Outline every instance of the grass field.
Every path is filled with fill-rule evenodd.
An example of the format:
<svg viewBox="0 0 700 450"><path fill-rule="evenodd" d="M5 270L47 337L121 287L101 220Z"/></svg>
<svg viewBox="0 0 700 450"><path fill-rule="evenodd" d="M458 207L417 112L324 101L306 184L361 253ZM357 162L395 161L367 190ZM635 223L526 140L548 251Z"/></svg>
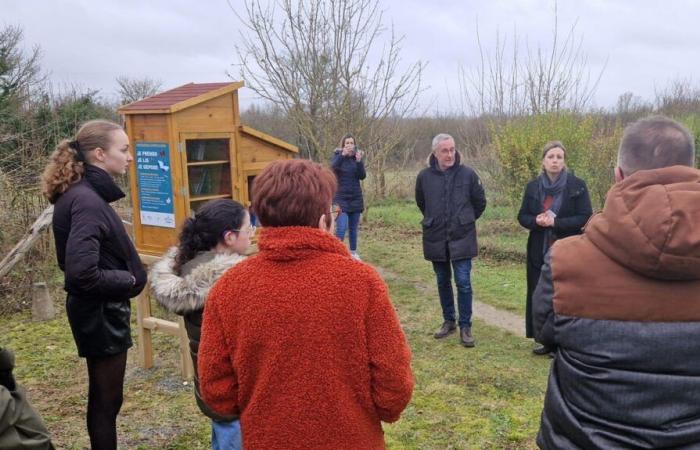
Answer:
<svg viewBox="0 0 700 450"><path fill-rule="evenodd" d="M434 293L434 278L430 263L422 259L418 210L409 202L372 207L360 234L360 251L365 261L376 266L386 281L413 351L413 368L417 383L412 401L399 422L385 427L387 444L391 449L521 449L534 448L550 359L531 356L531 342L477 321L474 325L477 348L467 349L460 346L455 335L443 341L435 341L431 335L441 322L439 303ZM31 323L26 313L0 318L0 344L14 349L17 355L16 379L29 391L32 402L45 418L58 448L83 449L88 443L83 419L86 399L86 373L83 360L77 357L65 316L62 312L58 319L45 323ZM192 385L184 385L180 377L175 339L156 333L154 347L157 352L154 369L144 370L137 366L135 350L130 352L127 370L125 400L119 420L120 449L210 449L208 421L198 411L191 392ZM523 263L526 234L519 229L511 211L505 208L489 208L478 224L483 256L475 261L473 279L476 299L515 313L522 313L525 286ZM57 305L63 303L57 293Z"/></svg>

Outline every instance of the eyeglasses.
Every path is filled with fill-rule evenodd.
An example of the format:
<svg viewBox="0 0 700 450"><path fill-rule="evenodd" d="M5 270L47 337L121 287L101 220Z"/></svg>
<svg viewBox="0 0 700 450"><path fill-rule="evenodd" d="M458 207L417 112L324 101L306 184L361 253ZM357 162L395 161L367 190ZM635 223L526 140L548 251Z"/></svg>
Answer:
<svg viewBox="0 0 700 450"><path fill-rule="evenodd" d="M255 225L251 225L247 228L243 229L232 229L231 231L237 232L246 231L247 231L250 236L251 234L251 236L255 234L257 228Z"/></svg>
<svg viewBox="0 0 700 450"><path fill-rule="evenodd" d="M342 213L342 211L341 207L336 205L336 207L334 208L332 207L330 212L337 220L338 216Z"/></svg>

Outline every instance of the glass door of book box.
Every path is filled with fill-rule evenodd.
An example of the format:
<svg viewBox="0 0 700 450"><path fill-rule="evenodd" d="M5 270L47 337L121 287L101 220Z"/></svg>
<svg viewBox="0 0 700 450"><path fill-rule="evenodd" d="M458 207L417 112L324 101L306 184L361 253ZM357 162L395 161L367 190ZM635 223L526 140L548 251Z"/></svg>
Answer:
<svg viewBox="0 0 700 450"><path fill-rule="evenodd" d="M186 183L188 188L190 212L194 212L209 200L221 198L232 198L232 188L231 139L229 134L201 133L181 134L181 147L184 146L184 153L187 168Z"/></svg>

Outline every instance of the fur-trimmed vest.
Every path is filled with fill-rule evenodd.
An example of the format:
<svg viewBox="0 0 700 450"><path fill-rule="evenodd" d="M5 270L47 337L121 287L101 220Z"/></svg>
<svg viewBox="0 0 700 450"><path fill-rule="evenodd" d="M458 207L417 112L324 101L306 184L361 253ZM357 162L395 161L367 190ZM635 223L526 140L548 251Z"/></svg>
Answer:
<svg viewBox="0 0 700 450"><path fill-rule="evenodd" d="M190 350L195 370L194 378L195 384L195 394L198 406L203 413L215 421L229 421L234 420L236 416L221 416L212 411L201 399L197 369L197 357L201 331L202 315L206 300L210 289L225 271L245 259L245 256L234 254L218 254L211 251L199 253L196 257L182 266L179 276L173 269L177 248L171 248L157 263L153 265L149 275L152 291L158 303L170 311L183 316L190 345Z"/></svg>

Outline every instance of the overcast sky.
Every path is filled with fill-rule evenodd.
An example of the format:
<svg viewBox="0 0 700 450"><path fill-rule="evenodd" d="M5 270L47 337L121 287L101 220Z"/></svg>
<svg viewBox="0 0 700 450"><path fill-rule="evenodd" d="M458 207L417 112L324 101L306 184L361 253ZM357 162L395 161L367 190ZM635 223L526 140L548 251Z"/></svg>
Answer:
<svg viewBox="0 0 700 450"><path fill-rule="evenodd" d="M225 0L0 0L0 25L19 25L23 28L26 46L38 44L43 52L42 64L55 86L75 85L84 88L98 89L105 98L116 98L115 76L123 75L138 78L147 76L161 80L165 89L191 82L228 81L227 70L237 74L234 64L238 62L234 46L239 39L240 23ZM700 0L559 0L559 26L564 33L575 22L594 79L607 62L596 93L595 104L601 107L612 107L620 94L629 91L648 100L653 99L655 89L662 89L673 79L690 78L700 71ZM516 29L522 46L527 42L531 48L550 45L554 13L552 0L381 0L385 24L404 36L402 58L405 63L420 61L428 63L424 75L426 88L420 104L433 111L449 112L459 92L459 67L472 68L477 60L476 27L478 22L482 43L486 50L494 49L496 32L509 35ZM243 109L256 100L251 89L242 89L241 100ZM229 0L235 8L241 0Z"/></svg>

